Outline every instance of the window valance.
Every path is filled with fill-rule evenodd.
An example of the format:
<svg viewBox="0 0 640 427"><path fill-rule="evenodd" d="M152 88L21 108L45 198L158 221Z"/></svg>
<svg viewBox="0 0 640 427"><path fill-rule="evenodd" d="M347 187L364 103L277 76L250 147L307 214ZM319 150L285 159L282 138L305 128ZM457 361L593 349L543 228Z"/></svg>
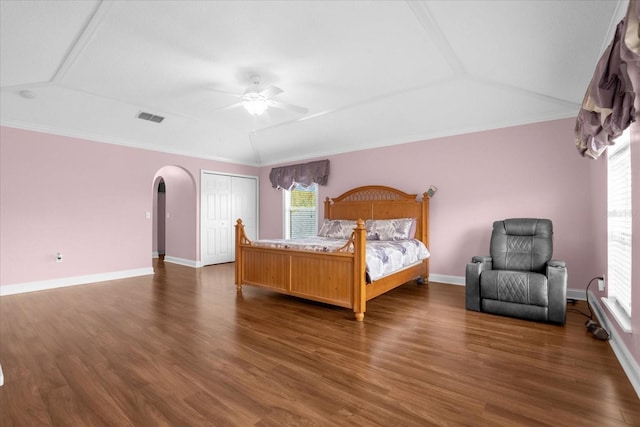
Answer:
<svg viewBox="0 0 640 427"><path fill-rule="evenodd" d="M639 27L640 7L637 0L630 0L626 16L617 26L614 38L600 59L586 93L576 121L575 132L575 140L576 146L581 155L595 159L634 121L636 113L634 103L636 94L631 76L640 70L640 31Z"/></svg>
<svg viewBox="0 0 640 427"><path fill-rule="evenodd" d="M329 171L329 160L322 160L306 163L273 168L270 173L270 178L273 188L290 189L294 182L298 183L306 187L314 183L321 185L326 185L328 181Z"/></svg>

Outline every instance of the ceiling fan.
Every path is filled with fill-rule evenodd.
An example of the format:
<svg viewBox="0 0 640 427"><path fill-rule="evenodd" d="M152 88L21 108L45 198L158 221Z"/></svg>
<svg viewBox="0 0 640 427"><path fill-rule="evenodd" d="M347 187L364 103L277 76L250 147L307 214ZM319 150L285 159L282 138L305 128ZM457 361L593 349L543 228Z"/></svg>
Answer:
<svg viewBox="0 0 640 427"><path fill-rule="evenodd" d="M280 88L271 85L263 89L260 84L260 75L251 75L250 77L252 84L245 90L243 94L238 94L212 89L212 91L227 94L242 99L242 101L223 108L223 110L234 108L242 105L248 113L252 115L261 115L270 107L293 111L302 114L306 114L309 110L306 108L276 100L272 98L284 91Z"/></svg>

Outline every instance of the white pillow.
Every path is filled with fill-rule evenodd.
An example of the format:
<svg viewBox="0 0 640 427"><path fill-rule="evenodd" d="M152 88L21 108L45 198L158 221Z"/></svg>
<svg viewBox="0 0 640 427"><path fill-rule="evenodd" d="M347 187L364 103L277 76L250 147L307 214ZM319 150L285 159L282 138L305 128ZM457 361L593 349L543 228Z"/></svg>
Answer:
<svg viewBox="0 0 640 427"><path fill-rule="evenodd" d="M367 220L365 224L367 231L367 240L404 240L413 239L415 234L416 222L416 218L398 218L400 219L371 220Z"/></svg>
<svg viewBox="0 0 640 427"><path fill-rule="evenodd" d="M349 239L353 231L356 226L356 220L334 220L324 219L323 223L318 233L318 236L323 237L346 240Z"/></svg>

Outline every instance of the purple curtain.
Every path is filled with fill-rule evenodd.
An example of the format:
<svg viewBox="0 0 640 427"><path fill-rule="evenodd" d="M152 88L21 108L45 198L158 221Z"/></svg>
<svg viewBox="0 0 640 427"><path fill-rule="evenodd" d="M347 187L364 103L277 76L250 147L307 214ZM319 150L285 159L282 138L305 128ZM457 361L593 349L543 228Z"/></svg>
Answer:
<svg viewBox="0 0 640 427"><path fill-rule="evenodd" d="M640 30L638 26L640 11L637 0L630 0L626 16L617 26L614 38L598 62L594 75L587 90L580 110L577 117L575 129L576 146L581 156L597 159L604 151L635 119L636 112L634 102L636 96L630 74L640 72Z"/></svg>
<svg viewBox="0 0 640 427"><path fill-rule="evenodd" d="M273 188L290 189L295 182L307 187L313 183L321 185L326 185L328 181L329 171L329 159L307 163L274 168L270 171L270 178Z"/></svg>

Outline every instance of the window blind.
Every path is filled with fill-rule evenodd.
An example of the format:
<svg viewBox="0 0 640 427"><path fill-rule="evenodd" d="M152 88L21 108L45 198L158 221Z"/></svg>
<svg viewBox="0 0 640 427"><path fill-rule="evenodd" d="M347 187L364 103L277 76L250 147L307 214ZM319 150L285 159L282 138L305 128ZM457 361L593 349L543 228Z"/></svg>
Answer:
<svg viewBox="0 0 640 427"><path fill-rule="evenodd" d="M628 127L623 134L616 139L616 143L608 147L607 187L608 191L607 201L608 235L608 297L613 298L627 314L631 318L631 269L632 261L631 246L632 228L631 181L630 131Z"/></svg>
<svg viewBox="0 0 640 427"><path fill-rule="evenodd" d="M318 218L317 206L318 188L317 184L313 184L309 187L305 187L295 182L290 191L284 191L285 215L285 238L295 239L315 236L317 234Z"/></svg>

